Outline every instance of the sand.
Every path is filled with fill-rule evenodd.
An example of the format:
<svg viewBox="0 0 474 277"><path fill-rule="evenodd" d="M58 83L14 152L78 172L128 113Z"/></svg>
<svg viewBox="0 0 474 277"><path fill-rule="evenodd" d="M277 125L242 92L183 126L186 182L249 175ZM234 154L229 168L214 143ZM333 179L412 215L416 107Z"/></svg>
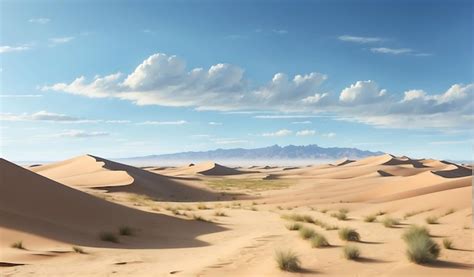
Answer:
<svg viewBox="0 0 474 277"><path fill-rule="evenodd" d="M163 168L157 165L139 169L91 155L80 156L61 162L27 168L20 167L5 160L0 160L1 177L0 182L0 275L5 276L131 276L289 276L294 275L367 276L472 276L473 255L472 236L472 169L466 166L430 159L416 160L387 154L355 161L344 159L332 164L303 167L256 167L235 169L210 162L173 168ZM294 232L284 228L288 222L280 216L293 213L309 215L330 225L353 227L361 234L362 242L356 244L361 250L362 258L356 261L342 259L342 247L347 243L338 239L337 230L326 230L309 222L303 224L325 235L332 247L316 249ZM405 255L405 245L399 236L412 224L427 225L439 245L445 237L453 241L455 249L442 249L438 262L428 265L419 265L409 262ZM296 252L301 260L303 271L296 273L287 273L278 269L273 257L275 250L290 248ZM364 216L381 212L386 214L377 216L379 221L388 216L400 219L400 225L388 229L378 222L364 222ZM104 231L114 232L120 243L102 241L98 234ZM348 220L338 220L330 215L342 208L348 209ZM120 236L118 230L123 225L133 229L133 236ZM425 219L429 216L438 216L438 224L426 224ZM13 243L22 240L25 250L9 247ZM87 254L74 253L71 246L80 246ZM235 186L239 182L251 182L251 187ZM209 185L217 181L223 184L218 187Z"/></svg>

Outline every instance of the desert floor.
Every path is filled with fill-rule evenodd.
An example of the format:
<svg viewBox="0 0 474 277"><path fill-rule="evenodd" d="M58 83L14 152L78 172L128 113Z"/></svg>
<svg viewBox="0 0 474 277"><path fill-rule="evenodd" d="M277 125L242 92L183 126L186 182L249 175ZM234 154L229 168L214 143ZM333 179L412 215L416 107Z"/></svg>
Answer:
<svg viewBox="0 0 474 277"><path fill-rule="evenodd" d="M87 155L60 162L32 167L21 167L2 159L0 186L0 276L169 276L284 276L307 275L360 276L472 276L473 256L472 234L472 168L436 160L415 160L387 155L366 158L358 161L342 160L333 164L302 167L258 167L230 168L213 163L168 167L153 166L138 168ZM427 225L433 238L442 248L437 262L424 265L412 264L405 255L406 245L400 236L412 225ZM330 247L315 248L296 231L290 231L287 227L297 215L307 215L313 219L300 223L327 237ZM347 242L340 240L336 228L351 227L359 232L362 241L349 243L360 248L361 258L347 261L341 251ZM275 261L275 250L293 250L301 260L302 271L291 273L280 271ZM391 228L381 223L387 218L399 219ZM453 249L444 249L442 239L452 239ZM375 222L364 222L367 215L376 215ZM345 220L336 219L341 210L348 216ZM13 243L21 241L23 249L12 247ZM435 216L433 224L427 224L426 218Z"/></svg>

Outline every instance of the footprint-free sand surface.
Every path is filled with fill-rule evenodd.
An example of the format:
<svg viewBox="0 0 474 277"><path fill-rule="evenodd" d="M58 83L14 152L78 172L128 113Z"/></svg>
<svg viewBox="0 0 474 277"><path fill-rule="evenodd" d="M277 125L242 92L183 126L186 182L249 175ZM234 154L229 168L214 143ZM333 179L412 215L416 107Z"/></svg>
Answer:
<svg viewBox="0 0 474 277"><path fill-rule="evenodd" d="M189 164L178 167L162 167L158 164L143 168L137 168L90 155L85 155L60 162L32 167L22 167L5 160L0 160L0 276L287 276L323 275L342 276L472 276L473 257L472 200L472 167L430 159L418 160L386 154L355 161L344 159L331 164L293 167L256 166L236 169L213 163ZM428 227L432 237L442 248L439 258L435 263L421 265L411 263L405 255L406 246L400 235L412 225L422 225ZM325 224L300 223L327 237L331 247L314 248L295 231L287 230L288 215L307 215ZM348 243L338 238L338 231L324 226L354 228L360 233L361 241L352 243L360 249L361 259L350 261L343 257L341 248ZM278 268L274 258L275 251L290 249L298 254L303 269L295 273L284 272ZM380 222L387 217L397 218L400 222L389 229ZM347 210L347 219L339 220L332 215L343 209ZM443 249L443 239L452 239L453 249ZM376 215L375 222L364 222L367 215ZM426 217L436 217L436 224L427 224ZM24 249L11 247L20 241ZM104 240L107 236L116 242Z"/></svg>

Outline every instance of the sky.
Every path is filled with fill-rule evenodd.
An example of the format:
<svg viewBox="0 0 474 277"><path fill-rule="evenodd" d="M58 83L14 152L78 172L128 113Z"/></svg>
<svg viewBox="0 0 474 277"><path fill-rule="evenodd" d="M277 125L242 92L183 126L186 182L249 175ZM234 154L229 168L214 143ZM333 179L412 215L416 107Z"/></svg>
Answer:
<svg viewBox="0 0 474 277"><path fill-rule="evenodd" d="M324 147L352 147L420 158L473 160L474 93L473 68L473 1L438 1L216 1L24 1L0 0L0 111L1 157L15 161L47 161L64 159L87 153L112 158L224 148L254 148L275 145L298 145L317 144Z"/></svg>

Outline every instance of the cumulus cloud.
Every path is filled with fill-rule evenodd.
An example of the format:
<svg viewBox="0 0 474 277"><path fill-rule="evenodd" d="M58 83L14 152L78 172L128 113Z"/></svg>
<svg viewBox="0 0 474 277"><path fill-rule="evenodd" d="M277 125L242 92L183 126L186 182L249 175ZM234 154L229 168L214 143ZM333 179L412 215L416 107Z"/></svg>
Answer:
<svg viewBox="0 0 474 277"><path fill-rule="evenodd" d="M316 134L316 131L314 130L303 130L296 132L296 135L299 136L312 136Z"/></svg>
<svg viewBox="0 0 474 277"><path fill-rule="evenodd" d="M262 134L263 137L281 137L290 135L293 133L291 130L283 129L282 129L275 132L265 133Z"/></svg>
<svg viewBox="0 0 474 277"><path fill-rule="evenodd" d="M343 35L338 37L339 40L348 42L361 43L365 44L366 43L375 43L384 41L384 39L379 37L367 37L357 36Z"/></svg>
<svg viewBox="0 0 474 277"><path fill-rule="evenodd" d="M158 53L147 58L129 74L116 73L104 76L95 76L91 81L82 76L69 83L58 83L43 87L43 91L50 90L96 98L117 98L131 101L138 105L154 105L176 107L191 107L198 110L226 111L228 113L256 113L253 111L263 111L283 114L272 114L256 115L255 118L268 119L307 118L325 116L340 120L353 121L383 127L410 128L454 128L473 125L473 84L455 84L446 91L436 94L417 89L407 90L402 96L400 92L391 92L381 87L374 81L356 81L340 91L321 93L321 86L328 79L327 75L316 72L295 75L291 77L284 73L277 73L267 82L260 84L246 78L244 70L238 66L224 63L215 64L206 69L202 68L187 69L185 61L179 57Z"/></svg>

